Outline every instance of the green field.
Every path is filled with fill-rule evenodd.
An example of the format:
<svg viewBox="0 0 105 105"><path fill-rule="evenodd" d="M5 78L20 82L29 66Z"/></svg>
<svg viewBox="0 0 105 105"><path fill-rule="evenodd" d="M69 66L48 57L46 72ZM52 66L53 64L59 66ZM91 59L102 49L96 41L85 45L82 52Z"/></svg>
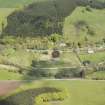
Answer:
<svg viewBox="0 0 105 105"><path fill-rule="evenodd" d="M105 79L105 71L98 71L93 73L89 75L88 74L86 78L88 79L92 79L103 80Z"/></svg>
<svg viewBox="0 0 105 105"><path fill-rule="evenodd" d="M15 8L0 8L0 31L2 31L2 23L6 25L7 23L7 16L15 10Z"/></svg>
<svg viewBox="0 0 105 105"><path fill-rule="evenodd" d="M105 102L104 98L103 98L105 94L104 93L104 89L105 87L104 82L99 82L95 81L97 82L93 81L94 82L90 81L55 81L57 82L53 81L50 83L50 81L46 82L45 83L46 87L47 85L53 87L55 84L55 88L56 86L58 87L67 88L70 92L71 96L69 100L68 98L64 103L63 101L62 105L104 105L104 101Z"/></svg>
<svg viewBox="0 0 105 105"><path fill-rule="evenodd" d="M28 91L28 95L26 95L25 98L26 99L22 98L22 96L24 96L26 94L25 90L32 90L32 89L40 87L50 87L54 88L52 87L58 88L67 89L69 94L70 94L70 97L69 97L63 101L59 103L59 101L57 105L104 105L105 101L104 96L105 98L105 81L94 81L82 80L84 81L80 80L74 80L68 81L64 80L60 81L48 81L42 80L44 81L38 81L40 82L36 81L37 82L28 83L22 86L17 90L16 89L16 94L11 94L10 99L11 101L9 101L9 98L7 99L8 101L6 102L10 102L12 103L12 100L14 102L12 99L16 100L15 101L15 102L14 105L17 103L20 103L20 104L17 105L20 105L21 104L22 101L22 104L26 104L27 101L25 99L32 100L28 97L32 97L30 96L29 95L32 94ZM21 98L17 98L20 96ZM32 103L29 105L33 105ZM19 95L14 95L17 94ZM20 99L24 99L23 100L22 100ZM23 90L24 88L24 92ZM10 103L8 104L10 105ZM3 105L5 105L4 103ZM5 104L5 101L4 102Z"/></svg>
<svg viewBox="0 0 105 105"><path fill-rule="evenodd" d="M76 67L80 66L80 62L79 61L75 55L74 53L70 53L66 52L61 54L59 59L57 61L55 60L47 60L47 57L45 57L47 55L41 54L43 53L39 53L25 52L24 50L20 50L16 51L12 49L6 49L1 53L0 58L0 63L7 67L9 69L3 70L2 69L4 68L1 68L0 75L0 80L8 80L8 79L12 80L31 79L35 79L36 77L38 78L35 72L35 70L33 70L34 75L32 75L32 70L31 66L38 69L37 72L37 73L40 72L40 69L43 73L43 71L48 74L49 73L51 73L53 76L50 76L54 78L54 75L55 75L64 69L66 70L70 70L65 68L68 67L66 68L72 67ZM8 66L9 65L5 65L5 62L9 62L9 63L13 64L12 66L13 67L15 67L14 65L18 65L20 67L16 67L17 68L22 67L22 68L26 68L28 69L24 70L25 75L21 73L21 74L14 68L10 69L12 68ZM31 73L31 74L32 76L27 75L27 72ZM43 57L43 55L44 56L44 60ZM45 68L47 69L42 69ZM47 76L46 78L48 78ZM50 58L50 55L49 56Z"/></svg>
<svg viewBox="0 0 105 105"><path fill-rule="evenodd" d="M105 29L104 31L105 23L105 19L104 21L105 13L105 9L91 9L91 11L87 11L85 7L77 7L71 15L66 18L64 26L64 33L66 40L68 40L72 42L74 41L75 42L82 42L82 43L84 42L85 44L85 39L86 37L88 41L89 40L92 43L100 41L104 38ZM93 34L89 34L88 30L89 29L89 31L93 32ZM74 25L79 25L77 26ZM88 28L87 30L87 26Z"/></svg>
<svg viewBox="0 0 105 105"><path fill-rule="evenodd" d="M40 78L41 76L42 75L42 77L49 78L49 77L54 78L55 75L60 73L64 73L66 76L68 71L68 75L72 75L68 78L72 77L73 74L72 74L74 69L72 68L70 69L69 67L74 67L76 71L74 71L75 73L79 73L80 71L80 62L76 55L74 53L70 52L65 52L61 53L60 58L59 56L58 60L52 60L54 59L50 58L52 56L50 55L46 55L42 53L39 53L27 52L23 50L15 50L11 48L10 48L2 51L0 55L0 63L5 65L6 67L5 63L8 62L12 64L14 64L11 66L16 67L14 66L13 65L18 65L17 69L18 68L20 67L24 68L28 68L27 69L23 71L21 68L22 72L23 73L21 73L16 70L12 68L12 70L7 64L8 69L5 70L5 67L3 71L1 67L0 79L3 80L9 80L7 79L14 80L19 80L23 79L23 80ZM104 51L102 52L97 52L93 54L89 54L85 53L86 54L80 54L79 56L82 62L83 61L89 61L94 64L97 64L105 61L105 53ZM85 76L87 77L85 78L89 77L91 79L95 79L93 78L96 74L96 78L103 79L104 79L103 74L104 76L104 72L100 73L101 72L94 73L90 75ZM39 75L37 73L41 74L39 73L44 72L47 76L44 75L43 74ZM38 69L36 70L32 69L31 67L36 68ZM102 78L100 78L102 73L103 73ZM63 75L64 74L59 74L63 76L61 77L64 78ZM50 72L51 76L48 76L49 75ZM66 72L61 72L64 71ZM99 77L98 74L98 73L99 73ZM71 73L70 71L71 70Z"/></svg>
<svg viewBox="0 0 105 105"><path fill-rule="evenodd" d="M21 80L22 79L22 75L21 75L17 73L10 72L6 70L0 70L0 80Z"/></svg>
<svg viewBox="0 0 105 105"><path fill-rule="evenodd" d="M19 8L25 5L27 5L35 1L38 1L36 0L0 0L0 8Z"/></svg>
<svg viewBox="0 0 105 105"><path fill-rule="evenodd" d="M102 52L97 52L93 54L81 54L80 57L82 61L84 61L88 60L94 63L99 63L105 61L105 52L104 51Z"/></svg>

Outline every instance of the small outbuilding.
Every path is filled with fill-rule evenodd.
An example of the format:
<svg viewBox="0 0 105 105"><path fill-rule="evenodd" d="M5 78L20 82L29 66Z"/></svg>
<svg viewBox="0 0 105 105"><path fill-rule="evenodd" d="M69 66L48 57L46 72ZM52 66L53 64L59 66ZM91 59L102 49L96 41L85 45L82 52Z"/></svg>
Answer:
<svg viewBox="0 0 105 105"><path fill-rule="evenodd" d="M94 54L95 53L93 49L89 48L88 50L88 54Z"/></svg>

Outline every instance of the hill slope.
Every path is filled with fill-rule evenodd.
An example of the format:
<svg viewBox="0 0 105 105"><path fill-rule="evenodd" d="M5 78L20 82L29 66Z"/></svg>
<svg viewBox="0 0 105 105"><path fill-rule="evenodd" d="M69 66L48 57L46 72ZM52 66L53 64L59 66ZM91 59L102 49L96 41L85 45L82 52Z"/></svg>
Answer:
<svg viewBox="0 0 105 105"><path fill-rule="evenodd" d="M19 7L30 4L31 3L36 1L38 0L0 0L0 8L15 8Z"/></svg>
<svg viewBox="0 0 105 105"><path fill-rule="evenodd" d="M82 6L90 5L93 8L98 8L100 9L105 7L105 3L100 2L95 0L87 1L89 0L43 0L40 2L36 2L32 4L31 4L27 7L20 11L17 11L13 13L9 16L8 16L7 20L8 24L6 28L4 29L4 33L11 35L21 35L25 36L28 35L32 36L39 35L49 35L53 33L57 33L62 34L63 25L65 18L66 17L70 15L76 7L81 5Z"/></svg>
<svg viewBox="0 0 105 105"><path fill-rule="evenodd" d="M42 2L42 1L46 1L46 0L0 0L0 8L17 8L18 7L24 6L27 5L33 2L40 2L41 1ZM105 2L105 0L92 0L93 1ZM48 0L48 1L53 1L53 0ZM86 0L81 0L81 1L86 1ZM74 1L74 0L71 1ZM77 0L80 1L80 0ZM88 1L88 0L87 0ZM91 0L90 0L91 1Z"/></svg>
<svg viewBox="0 0 105 105"><path fill-rule="evenodd" d="M105 18L104 20L105 14L105 9L92 9L91 7L91 11L87 11L85 7L79 7L77 8L76 8L74 12L69 16L65 19L64 30L64 34L66 38L66 40L68 40L72 42L74 41L74 42L78 41L76 42L85 42L86 40L86 39L93 42L102 41L105 37L105 28L104 30L105 24Z"/></svg>

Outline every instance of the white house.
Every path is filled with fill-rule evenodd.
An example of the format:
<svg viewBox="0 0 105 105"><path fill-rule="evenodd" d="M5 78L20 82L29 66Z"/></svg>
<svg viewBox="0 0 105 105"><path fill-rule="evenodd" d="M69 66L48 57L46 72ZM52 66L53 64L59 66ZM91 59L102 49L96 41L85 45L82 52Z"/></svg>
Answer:
<svg viewBox="0 0 105 105"><path fill-rule="evenodd" d="M64 43L60 43L60 45L58 46L62 47L66 47L66 44Z"/></svg>
<svg viewBox="0 0 105 105"><path fill-rule="evenodd" d="M94 50L91 48L88 49L88 54L94 54Z"/></svg>

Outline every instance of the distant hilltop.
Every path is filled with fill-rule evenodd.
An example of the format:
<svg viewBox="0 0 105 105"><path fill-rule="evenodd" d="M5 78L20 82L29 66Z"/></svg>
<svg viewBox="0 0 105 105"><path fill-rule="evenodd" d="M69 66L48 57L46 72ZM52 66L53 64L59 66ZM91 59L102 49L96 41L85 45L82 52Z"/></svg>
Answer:
<svg viewBox="0 0 105 105"><path fill-rule="evenodd" d="M29 5L22 10L15 11L7 17L7 26L4 28L2 33L6 35L12 35L16 36L20 35L25 36L39 36L50 35L54 33L63 34L62 30L63 28L63 24L66 17L70 15L77 6L86 6L88 5L93 8L97 8L100 9L105 8L105 3L98 0L42 0L40 1L38 0L38 2L33 3Z"/></svg>

